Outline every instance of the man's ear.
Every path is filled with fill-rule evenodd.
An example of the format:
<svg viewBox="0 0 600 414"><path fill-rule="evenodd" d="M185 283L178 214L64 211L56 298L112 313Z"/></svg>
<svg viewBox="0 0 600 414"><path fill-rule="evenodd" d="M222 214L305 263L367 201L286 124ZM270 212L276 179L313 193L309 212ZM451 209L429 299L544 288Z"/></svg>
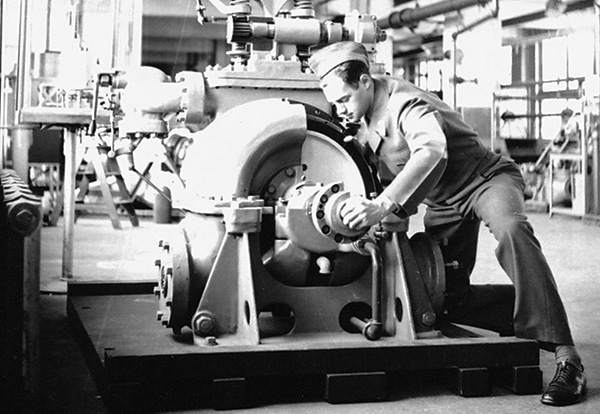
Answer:
<svg viewBox="0 0 600 414"><path fill-rule="evenodd" d="M368 75L363 73L363 74L360 75L359 80L359 84L363 86L367 90L370 86L372 82L372 78Z"/></svg>

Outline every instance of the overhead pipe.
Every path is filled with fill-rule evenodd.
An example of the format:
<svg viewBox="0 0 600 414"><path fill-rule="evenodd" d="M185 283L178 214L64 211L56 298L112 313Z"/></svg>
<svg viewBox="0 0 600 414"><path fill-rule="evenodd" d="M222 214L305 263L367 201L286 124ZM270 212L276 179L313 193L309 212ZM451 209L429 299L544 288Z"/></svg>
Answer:
<svg viewBox="0 0 600 414"><path fill-rule="evenodd" d="M446 0L426 6L414 8L407 8L400 10L393 11L389 16L382 18L378 20L378 26L382 29L386 29L390 28L395 29L412 25L428 18L460 10L477 5L485 5L492 0Z"/></svg>
<svg viewBox="0 0 600 414"><path fill-rule="evenodd" d="M536 12L507 19L502 21L502 27L505 28L506 27L517 26L546 18L546 10L541 10ZM597 0L579 0L566 3L566 8L564 12L566 14L576 11L580 10L584 10L588 8L594 7L594 2Z"/></svg>

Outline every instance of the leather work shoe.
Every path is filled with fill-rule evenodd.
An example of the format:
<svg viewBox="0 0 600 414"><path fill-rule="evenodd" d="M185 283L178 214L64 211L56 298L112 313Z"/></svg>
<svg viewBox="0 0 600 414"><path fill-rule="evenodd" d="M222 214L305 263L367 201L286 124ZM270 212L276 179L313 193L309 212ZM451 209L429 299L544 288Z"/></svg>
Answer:
<svg viewBox="0 0 600 414"><path fill-rule="evenodd" d="M557 370L554 377L548 386L541 398L541 403L556 406L564 406L574 404L580 402L582 397L586 392L586 379L583 373L583 366L581 370L568 361L564 361L557 364Z"/></svg>

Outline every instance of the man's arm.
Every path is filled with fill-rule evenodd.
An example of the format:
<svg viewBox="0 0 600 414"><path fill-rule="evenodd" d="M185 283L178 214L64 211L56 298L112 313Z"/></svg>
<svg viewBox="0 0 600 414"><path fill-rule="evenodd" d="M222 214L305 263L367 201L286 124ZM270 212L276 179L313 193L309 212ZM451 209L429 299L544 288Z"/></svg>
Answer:
<svg viewBox="0 0 600 414"><path fill-rule="evenodd" d="M344 223L352 228L360 228L374 225L386 216L393 213L404 219L416 211L418 206L435 186L444 172L447 160L447 150L446 140L438 113L430 106L420 101L413 101L402 113L399 120L399 127L409 146L410 156L402 169L383 192L373 200L357 197L349 199L341 211ZM386 162L394 162L393 158L394 148L386 148L395 144L383 140L377 154ZM390 152L393 157L388 157Z"/></svg>
<svg viewBox="0 0 600 414"><path fill-rule="evenodd" d="M388 198L397 204L400 208L399 216L407 216L415 212L419 204L424 200L440 179L445 169L447 161L447 149L446 138L442 128L442 121L438 112L428 105L421 101L416 101L407 106L401 114L399 121L399 127L407 142L410 150L410 157L402 169L383 192L381 196ZM385 143L379 151L385 151Z"/></svg>

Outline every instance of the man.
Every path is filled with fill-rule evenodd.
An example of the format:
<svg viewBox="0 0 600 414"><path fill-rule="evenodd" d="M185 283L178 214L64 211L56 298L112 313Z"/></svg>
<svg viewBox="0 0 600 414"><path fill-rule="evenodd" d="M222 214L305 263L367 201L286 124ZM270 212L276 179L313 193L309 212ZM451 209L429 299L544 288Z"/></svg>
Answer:
<svg viewBox="0 0 600 414"><path fill-rule="evenodd" d="M565 108L560 112L561 124L559 132L552 142L552 144L557 145L556 152L560 153L567 152L578 152L578 148L581 133L577 117L574 111L569 108Z"/></svg>
<svg viewBox="0 0 600 414"><path fill-rule="evenodd" d="M580 357L575 348L565 310L553 276L532 229L524 213L524 183L518 168L513 162L487 149L461 117L438 98L401 79L385 76L370 76L368 55L364 46L354 42L339 42L319 50L311 57L309 64L314 73L319 76L324 95L334 106L338 115L346 121L361 124L357 137L359 143L374 153L381 167L391 174L391 180L380 195L371 200L359 196L351 198L341 210L343 222L353 228L372 226L391 213L405 218L414 213L421 202L427 205L424 221L426 231L443 242L442 249L445 262L457 260L461 268L447 271L447 296L445 308L450 321L495 329L503 333L512 332L518 337L538 340L542 349L555 352L557 365L556 374L541 398L542 403L552 405L569 405L579 402L587 388ZM498 261L513 283L509 290L499 293L488 286L472 286L468 281L475 262L480 221L487 226L498 242L496 253ZM508 296L511 306L503 306Z"/></svg>

